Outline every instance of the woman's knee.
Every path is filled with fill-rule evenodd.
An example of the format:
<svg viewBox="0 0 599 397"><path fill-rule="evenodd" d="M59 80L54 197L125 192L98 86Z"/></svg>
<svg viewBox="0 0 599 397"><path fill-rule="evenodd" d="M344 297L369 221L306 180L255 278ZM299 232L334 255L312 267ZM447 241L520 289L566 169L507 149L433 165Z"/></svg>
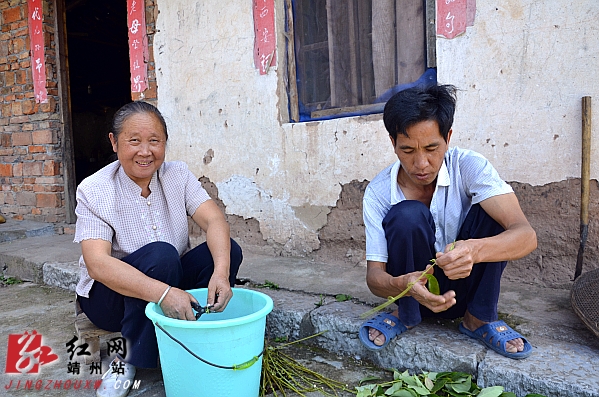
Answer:
<svg viewBox="0 0 599 397"><path fill-rule="evenodd" d="M234 263L238 266L242 263L243 257L242 249L239 245L235 240L231 239L231 245L230 258L231 264L235 264Z"/></svg>
<svg viewBox="0 0 599 397"><path fill-rule="evenodd" d="M177 283L181 276L182 272L179 254L175 247L168 243L159 241L150 243L139 249L140 250L122 259L126 262L129 263L148 276L155 279L166 282L172 285Z"/></svg>

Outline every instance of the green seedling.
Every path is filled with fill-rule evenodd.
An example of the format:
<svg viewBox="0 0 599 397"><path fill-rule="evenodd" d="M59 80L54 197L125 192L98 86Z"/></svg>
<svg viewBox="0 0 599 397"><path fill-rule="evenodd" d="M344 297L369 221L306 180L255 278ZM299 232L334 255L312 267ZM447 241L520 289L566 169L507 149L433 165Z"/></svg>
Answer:
<svg viewBox="0 0 599 397"><path fill-rule="evenodd" d="M321 294L320 295L320 300L317 302L315 304L316 307L320 307L325 304L325 296Z"/></svg>
<svg viewBox="0 0 599 397"><path fill-rule="evenodd" d="M19 284L23 282L23 281L19 279L14 277L10 277L0 276L0 282L1 284L10 285Z"/></svg>
<svg viewBox="0 0 599 397"><path fill-rule="evenodd" d="M257 285L258 288L267 288L275 290L278 290L279 288L278 284L275 283L267 280L264 280L266 281L262 284Z"/></svg>
<svg viewBox="0 0 599 397"><path fill-rule="evenodd" d="M336 301L338 302L342 302L347 301L352 299L354 298L350 295L344 294L339 294L335 296Z"/></svg>

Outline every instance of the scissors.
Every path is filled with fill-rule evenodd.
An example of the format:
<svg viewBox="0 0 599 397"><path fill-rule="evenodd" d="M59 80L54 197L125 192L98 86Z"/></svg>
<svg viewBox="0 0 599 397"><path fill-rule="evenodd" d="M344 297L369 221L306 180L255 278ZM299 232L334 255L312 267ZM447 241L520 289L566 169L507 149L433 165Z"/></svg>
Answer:
<svg viewBox="0 0 599 397"><path fill-rule="evenodd" d="M204 307L203 307L197 303L192 301L191 303L192 309L196 311L195 317L197 321L203 313L210 313L212 308L214 307L214 304L208 305ZM215 304L218 298L218 294L216 294L215 299Z"/></svg>

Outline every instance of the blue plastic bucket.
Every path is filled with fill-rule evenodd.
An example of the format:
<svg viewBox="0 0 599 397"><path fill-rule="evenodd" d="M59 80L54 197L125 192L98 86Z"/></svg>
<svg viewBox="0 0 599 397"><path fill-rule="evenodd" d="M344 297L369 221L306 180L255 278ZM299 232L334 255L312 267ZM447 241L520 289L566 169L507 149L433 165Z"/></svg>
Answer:
<svg viewBox="0 0 599 397"><path fill-rule="evenodd" d="M198 321L177 320L165 316L158 304L148 303L145 312L147 317L154 322L166 395L170 397L195 396L216 396L255 397L259 394L266 321L266 316L272 311L273 301L269 296L253 290L233 288L233 296L223 312L203 314ZM196 298L201 305L205 305L207 300L207 288L187 291Z"/></svg>

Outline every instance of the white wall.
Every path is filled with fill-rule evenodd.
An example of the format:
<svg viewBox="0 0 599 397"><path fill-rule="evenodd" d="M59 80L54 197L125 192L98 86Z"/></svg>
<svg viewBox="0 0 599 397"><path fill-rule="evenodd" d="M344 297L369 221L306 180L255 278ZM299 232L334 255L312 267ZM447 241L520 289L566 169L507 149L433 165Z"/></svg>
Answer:
<svg viewBox="0 0 599 397"><path fill-rule="evenodd" d="M260 75L253 65L253 25L251 0L194 1L188 0L158 1L159 12L154 43L159 104L169 126L168 160L183 159L198 177L205 176L216 184L228 213L258 220L265 239L284 245L289 254L300 254L318 248L317 230L325 224L328 211L338 200L342 185L355 180L370 180L385 166L395 159L380 115L295 124L286 123L286 98L280 95L285 65L281 12L282 0L276 0L279 47L277 65L266 75ZM461 88L452 144L477 150L489 158L506 180L539 185L580 175L580 98L584 95L594 96L599 110L598 47L599 2L577 0L574 5L561 1L508 0L501 2L478 0L475 24L463 35L451 40L437 38L438 80ZM591 177L597 178L597 164L594 160ZM206 156L210 149L214 156Z"/></svg>
<svg viewBox="0 0 599 397"><path fill-rule="evenodd" d="M599 147L599 37L599 2L592 0L563 1L559 0L509 0L499 1L478 0L474 26L468 28L466 34L450 40L437 37L438 81L455 85L464 90L460 94L452 144L474 149L488 157L506 180L540 185L580 176L581 148L581 97L590 95L595 106L591 175L595 179L599 178L599 164L597 158Z"/></svg>

